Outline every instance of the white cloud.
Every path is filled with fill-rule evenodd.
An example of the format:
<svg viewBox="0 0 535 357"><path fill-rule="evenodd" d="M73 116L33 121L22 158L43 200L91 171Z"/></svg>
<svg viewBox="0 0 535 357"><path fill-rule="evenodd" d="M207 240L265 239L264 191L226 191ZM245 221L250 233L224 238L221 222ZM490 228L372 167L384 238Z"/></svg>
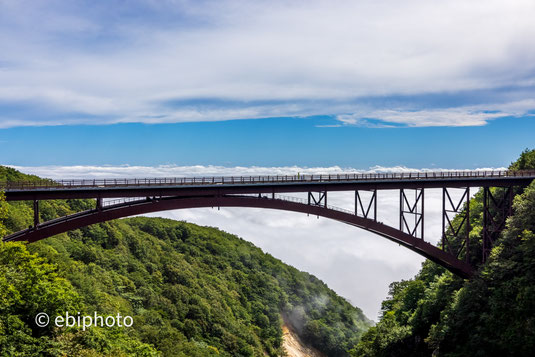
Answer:
<svg viewBox="0 0 535 357"><path fill-rule="evenodd" d="M386 296L390 282L412 278L418 271L423 258L412 251L371 233L338 222L297 213L249 208L196 209L161 212L148 215L189 221L201 225L214 226L248 240L284 262L316 275L341 295L363 310L368 317L376 320L381 302ZM140 166L58 166L26 167L14 166L20 171L54 179L87 178L211 176L232 175L281 175L342 173L432 171L428 169L413 169L400 166L391 168L378 166L365 170L336 167L233 167L211 166L183 166L167 165L154 167ZM425 199L426 221L425 237L429 242L437 243L441 233L441 190L427 190ZM379 221L395 226L399 224L398 218L399 192L394 190L378 192ZM329 204L348 209L354 209L354 192L333 192L329 194ZM298 197L303 195L293 194Z"/></svg>
<svg viewBox="0 0 535 357"><path fill-rule="evenodd" d="M245 2L228 0L224 1L138 2L131 5L133 16L121 12L118 4L86 8L80 3L51 2L48 6L9 1L1 1L0 41L4 50L0 56L0 101L35 107L35 113L8 122L5 114L0 113L0 126L44 124L57 124L56 114L61 113L61 123L167 122L219 120L280 116L333 115L375 110L389 120L413 126L430 125L480 125L497 116L476 112L437 111L429 113L427 108L417 108L421 113L403 110L399 113L364 107L354 101L360 97L439 93L533 85L535 78L535 3L527 0L507 1L455 1L430 2L423 0L399 1L310 1L306 2L266 1ZM233 107L169 106L162 101L210 98L238 101ZM532 92L510 101L526 100ZM135 17L136 11L143 12L143 16Z"/></svg>
<svg viewBox="0 0 535 357"><path fill-rule="evenodd" d="M492 119L507 116L504 112L496 113L483 113L479 112L473 113L458 109L451 109L449 110L431 110L409 111L397 111L391 110L373 111L368 114L362 114L340 115L336 118L343 123L349 125L376 126L388 127L394 124L402 124L412 127L435 126L478 126L485 125L487 121ZM376 124L369 123L366 118L376 118L385 122Z"/></svg>
<svg viewBox="0 0 535 357"><path fill-rule="evenodd" d="M359 169L338 166L322 167L276 166L269 167L255 166L236 166L232 167L212 165L179 166L174 165L144 166L131 165L111 166L91 166L87 165L69 166L23 166L7 165L23 172L37 175L41 177L56 179L130 178L141 177L190 177L213 176L284 175L311 174L317 175L322 174L383 173L449 171L473 171L469 169L463 170L454 169L426 168L418 169L401 166L388 167L376 166L366 169ZM502 170L505 168L478 168L474 170Z"/></svg>
<svg viewBox="0 0 535 357"><path fill-rule="evenodd" d="M350 114L340 114L336 118L345 125L384 127L392 127L396 124L405 125L411 127L448 126L481 126L486 124L490 120L507 116L533 116L533 114L527 114L527 112L535 107L535 100L531 99L525 99L525 100L496 104L440 109L426 110L383 110L369 109ZM369 119L378 119L380 122L370 121Z"/></svg>

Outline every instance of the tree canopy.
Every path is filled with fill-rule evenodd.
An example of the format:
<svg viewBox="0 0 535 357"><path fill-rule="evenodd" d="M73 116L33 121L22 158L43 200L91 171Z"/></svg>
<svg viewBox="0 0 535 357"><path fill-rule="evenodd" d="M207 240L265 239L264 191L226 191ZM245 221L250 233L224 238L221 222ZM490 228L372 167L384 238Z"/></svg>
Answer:
<svg viewBox="0 0 535 357"><path fill-rule="evenodd" d="M535 181L524 190L519 190L513 205L513 215L507 220L507 226L494 246L487 262L479 266L476 276L469 281L464 281L430 261L426 261L418 275L412 280L392 283L388 298L383 302L381 321L365 333L356 348L351 351L353 356L446 356L450 357L471 356L532 356L535 347ZM482 228L482 196L480 192L470 201L471 219L471 228L470 236L474 253L481 250ZM525 150L517 161L511 164L510 170L535 169L535 150Z"/></svg>

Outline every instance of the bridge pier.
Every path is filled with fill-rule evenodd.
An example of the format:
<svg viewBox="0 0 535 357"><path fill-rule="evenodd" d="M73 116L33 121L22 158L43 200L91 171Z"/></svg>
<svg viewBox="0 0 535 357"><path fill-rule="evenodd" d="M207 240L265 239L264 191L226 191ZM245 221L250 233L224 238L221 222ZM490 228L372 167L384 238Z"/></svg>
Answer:
<svg viewBox="0 0 535 357"><path fill-rule="evenodd" d="M502 194L499 198L499 192L493 194L490 187L483 187L483 229L482 252L482 261L485 262L488 258L495 241L499 236L501 232L505 227L507 218L512 214L513 187L501 187ZM498 192L501 188L497 188Z"/></svg>
<svg viewBox="0 0 535 357"><path fill-rule="evenodd" d="M36 230L39 224L39 202L38 200L34 200L33 202L34 220L34 224L33 228Z"/></svg>
<svg viewBox="0 0 535 357"><path fill-rule="evenodd" d="M327 191L319 191L318 196L317 200L316 198L312 192L308 192L308 205L313 205L327 208Z"/></svg>
<svg viewBox="0 0 535 357"><path fill-rule="evenodd" d="M355 215L359 215L359 209L360 207L361 216L365 218L369 218L370 214L370 210L371 210L373 206L373 220L377 223L377 189L365 190L373 193L369 199L367 206L363 202L363 198L359 190L355 190Z"/></svg>
<svg viewBox="0 0 535 357"><path fill-rule="evenodd" d="M424 239L424 188L414 188L414 202L412 203L405 193L405 189L401 188L400 191L400 231L405 232L405 229L412 236L416 238ZM414 218L414 223L409 224L406 215L412 215Z"/></svg>
<svg viewBox="0 0 535 357"><path fill-rule="evenodd" d="M469 205L470 199L470 187L465 187L462 195L459 200L454 201L451 196L450 192L447 187L443 187L442 208L442 249L447 251L458 258L464 248L465 252L465 259L468 263L470 261L469 250L470 214L470 209ZM462 245L455 251L446 233L449 228L451 236L455 241L463 241ZM461 223L455 228L453 224L453 218L456 216L461 217ZM463 224L465 228L464 232L462 232Z"/></svg>

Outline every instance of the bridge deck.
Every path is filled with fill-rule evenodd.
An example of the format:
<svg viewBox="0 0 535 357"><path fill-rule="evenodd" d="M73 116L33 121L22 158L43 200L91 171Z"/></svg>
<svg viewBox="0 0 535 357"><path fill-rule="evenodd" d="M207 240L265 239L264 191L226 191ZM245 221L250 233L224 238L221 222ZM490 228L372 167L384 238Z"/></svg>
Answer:
<svg viewBox="0 0 535 357"><path fill-rule="evenodd" d="M477 187L525 185L535 179L535 171L477 171L458 171L356 174L246 176L208 177L151 178L133 179L47 180L28 182L0 182L0 189L5 190L7 201L20 200L61 199L72 198L102 198L156 196L235 194L262 193L279 193L317 191L346 191L362 189L436 188L447 187Z"/></svg>

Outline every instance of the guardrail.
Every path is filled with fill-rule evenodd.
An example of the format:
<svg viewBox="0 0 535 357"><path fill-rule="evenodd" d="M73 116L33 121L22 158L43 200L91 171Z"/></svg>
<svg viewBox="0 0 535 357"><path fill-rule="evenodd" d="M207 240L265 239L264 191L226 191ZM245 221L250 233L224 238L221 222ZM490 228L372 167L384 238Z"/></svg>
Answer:
<svg viewBox="0 0 535 357"><path fill-rule="evenodd" d="M262 195L258 196L258 194L241 194L237 195L231 195L229 196L243 197L262 198L280 200L296 203L307 205L322 207L333 210L338 211L349 214L354 215L355 213L354 211L335 206L329 205L325 206L311 203L309 204L308 200L306 199L290 196L275 194L273 198L269 197L272 195Z"/></svg>
<svg viewBox="0 0 535 357"><path fill-rule="evenodd" d="M535 177L535 170L509 171L511 170L490 171L477 170L473 171L455 171L387 173L341 174L299 175L239 176L197 177L153 178L131 179L96 179L27 181L9 182L0 182L0 189L8 190L18 190L70 188L97 188L143 186L174 186L197 185L240 184L290 183L297 183L347 181L388 180L402 180L472 178L524 177Z"/></svg>
<svg viewBox="0 0 535 357"><path fill-rule="evenodd" d="M108 207L117 205L121 205L125 203L136 203L145 202L147 201L147 197L127 197L129 198L111 199L107 199L103 200L102 205L102 207Z"/></svg>
<svg viewBox="0 0 535 357"><path fill-rule="evenodd" d="M103 201L102 206L104 208L110 208L116 206L118 207L127 204L134 204L145 203L150 200L145 197L133 197L129 198L125 198L108 200ZM300 198L294 196L290 196L275 194L274 199L286 201L300 204L309 205L308 200ZM325 206L312 204L311 205L324 207L330 209L354 215L354 211L335 206L329 205ZM273 199L270 195L246 194L241 194L237 195L229 195L231 196L240 197L244 197Z"/></svg>

